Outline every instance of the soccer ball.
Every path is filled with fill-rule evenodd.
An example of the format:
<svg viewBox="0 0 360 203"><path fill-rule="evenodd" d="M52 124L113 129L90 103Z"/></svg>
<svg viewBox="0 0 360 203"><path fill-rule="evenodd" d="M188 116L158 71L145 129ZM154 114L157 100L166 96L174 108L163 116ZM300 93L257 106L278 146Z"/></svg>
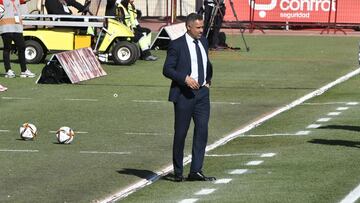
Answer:
<svg viewBox="0 0 360 203"><path fill-rule="evenodd" d="M69 144L73 141L75 133L74 132L71 128L67 127L63 126L65 127L61 127L56 133L56 136L59 143L62 144Z"/></svg>
<svg viewBox="0 0 360 203"><path fill-rule="evenodd" d="M30 123L24 123L20 128L20 137L24 140L32 140L36 137L37 133L37 129L36 126Z"/></svg>
<svg viewBox="0 0 360 203"><path fill-rule="evenodd" d="M4 15L5 9L4 5L0 4L0 20Z"/></svg>

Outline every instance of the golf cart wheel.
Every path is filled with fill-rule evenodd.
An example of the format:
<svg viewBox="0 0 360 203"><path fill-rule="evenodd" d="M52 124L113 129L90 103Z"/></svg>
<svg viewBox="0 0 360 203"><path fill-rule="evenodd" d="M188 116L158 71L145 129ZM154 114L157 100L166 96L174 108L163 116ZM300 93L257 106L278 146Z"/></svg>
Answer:
<svg viewBox="0 0 360 203"><path fill-rule="evenodd" d="M134 63L137 59L137 51L131 43L126 41L121 41L117 43L116 43L113 49L112 50L112 56L115 63L115 64L124 65L130 65Z"/></svg>
<svg viewBox="0 0 360 203"><path fill-rule="evenodd" d="M26 62L32 64L37 64L41 62L44 58L44 52L43 48L39 42L32 40L29 40L25 41L25 54Z"/></svg>

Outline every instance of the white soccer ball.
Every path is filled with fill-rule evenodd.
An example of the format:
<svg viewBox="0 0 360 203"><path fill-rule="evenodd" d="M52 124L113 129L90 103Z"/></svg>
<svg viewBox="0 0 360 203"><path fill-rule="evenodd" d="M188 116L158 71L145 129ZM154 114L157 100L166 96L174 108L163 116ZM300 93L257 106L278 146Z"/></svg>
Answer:
<svg viewBox="0 0 360 203"><path fill-rule="evenodd" d="M75 133L74 132L71 128L64 126L65 127L61 127L56 133L56 136L59 143L62 144L69 144L73 141Z"/></svg>
<svg viewBox="0 0 360 203"><path fill-rule="evenodd" d="M37 133L37 129L36 126L30 123L24 123L20 128L20 137L24 140L32 140L36 137Z"/></svg>
<svg viewBox="0 0 360 203"><path fill-rule="evenodd" d="M0 4L0 20L4 15L5 9L4 5Z"/></svg>

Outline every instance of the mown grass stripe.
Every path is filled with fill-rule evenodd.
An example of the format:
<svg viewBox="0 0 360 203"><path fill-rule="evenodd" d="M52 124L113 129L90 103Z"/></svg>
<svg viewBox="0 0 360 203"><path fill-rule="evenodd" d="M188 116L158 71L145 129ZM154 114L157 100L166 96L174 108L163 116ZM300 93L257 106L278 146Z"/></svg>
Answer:
<svg viewBox="0 0 360 203"><path fill-rule="evenodd" d="M253 122L243 128L228 135L211 144L206 147L206 152L210 151L218 147L223 145L236 138L241 137L245 137L244 133L260 125L264 122L284 112L297 106L314 97L321 95L328 90L333 87L359 74L360 72L360 68L357 69L314 91L296 100ZM164 175L174 170L172 164L162 170L151 177L147 179L143 179L133 184L126 188L115 193L110 195L99 202L112 202L117 201L146 186L151 184L160 178L160 176ZM191 155L185 157L183 161L185 165L190 162Z"/></svg>

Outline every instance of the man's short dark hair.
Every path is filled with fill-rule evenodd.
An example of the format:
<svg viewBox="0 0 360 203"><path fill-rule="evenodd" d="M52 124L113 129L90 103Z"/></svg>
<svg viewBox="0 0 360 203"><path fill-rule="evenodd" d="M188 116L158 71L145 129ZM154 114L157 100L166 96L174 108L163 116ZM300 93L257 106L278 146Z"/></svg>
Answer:
<svg viewBox="0 0 360 203"><path fill-rule="evenodd" d="M198 20L203 20L203 16L199 14L195 13L191 13L187 16L186 21L186 26L190 24L190 23L195 21Z"/></svg>

